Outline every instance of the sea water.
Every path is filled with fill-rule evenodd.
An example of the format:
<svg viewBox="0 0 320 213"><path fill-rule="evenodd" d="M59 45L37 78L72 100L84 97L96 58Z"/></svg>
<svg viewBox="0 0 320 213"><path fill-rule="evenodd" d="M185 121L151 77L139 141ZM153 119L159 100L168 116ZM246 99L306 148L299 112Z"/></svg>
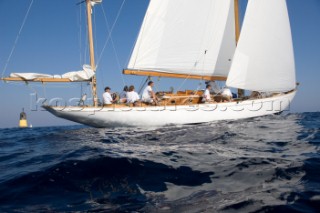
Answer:
<svg viewBox="0 0 320 213"><path fill-rule="evenodd" d="M156 128L128 128L100 129L83 126L51 127L20 129L16 128L0 129L0 212L71 212L75 211L98 212L305 212L320 212L320 113L303 113L299 114L276 115L236 121L230 121Z"/></svg>

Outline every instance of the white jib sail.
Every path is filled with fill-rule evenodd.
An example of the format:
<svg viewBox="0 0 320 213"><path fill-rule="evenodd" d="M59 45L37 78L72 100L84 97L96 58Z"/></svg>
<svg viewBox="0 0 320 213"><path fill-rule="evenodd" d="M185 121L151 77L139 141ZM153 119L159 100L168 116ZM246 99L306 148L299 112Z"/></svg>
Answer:
<svg viewBox="0 0 320 213"><path fill-rule="evenodd" d="M296 81L295 76L295 67L291 33L290 25L286 2L285 0L250 0L248 4L239 41L233 60L226 84L231 87L255 91L281 92L291 90L295 88Z"/></svg>
<svg viewBox="0 0 320 213"><path fill-rule="evenodd" d="M140 31L135 47L128 65L128 69L145 70L171 73L200 75L207 76L227 76L231 65L231 60L233 56L235 47L234 0L151 0Z"/></svg>

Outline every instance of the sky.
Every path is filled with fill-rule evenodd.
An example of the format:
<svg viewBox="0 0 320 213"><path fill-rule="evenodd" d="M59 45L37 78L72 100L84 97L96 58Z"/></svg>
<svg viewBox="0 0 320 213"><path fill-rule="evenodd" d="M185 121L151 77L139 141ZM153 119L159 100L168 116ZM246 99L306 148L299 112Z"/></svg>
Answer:
<svg viewBox="0 0 320 213"><path fill-rule="evenodd" d="M71 71L81 70L82 65L89 62L86 33L85 4L77 4L81 0L0 0L0 18L1 22L0 29L0 70L1 76L7 76L12 72L34 72L52 74L60 74ZM140 28L149 0L104 0L102 5L95 6L93 16L93 23L95 43L95 54L98 67L97 71L98 95L102 95L104 86L110 86L115 91L120 92L125 84L134 85L138 88L145 79L144 77L121 75L122 69L126 67ZM287 0L289 14L291 25L296 65L296 72L297 80L300 84L297 94L289 109L292 113L320 111L320 82L320 0ZM36 98L45 98L49 100L56 98L67 100L71 98L79 98L84 93L90 94L90 86L85 83L67 84L49 84L51 85L0 82L0 128L18 127L20 113L23 107L27 114L29 123L35 126L69 125L74 123L60 119L41 109L41 104ZM197 81L186 82L182 79L160 79L154 78L157 90L168 90L172 85L175 89L196 88L205 85ZM248 0L240 0L241 5L240 10L243 17ZM30 4L31 6L27 18L25 19Z"/></svg>

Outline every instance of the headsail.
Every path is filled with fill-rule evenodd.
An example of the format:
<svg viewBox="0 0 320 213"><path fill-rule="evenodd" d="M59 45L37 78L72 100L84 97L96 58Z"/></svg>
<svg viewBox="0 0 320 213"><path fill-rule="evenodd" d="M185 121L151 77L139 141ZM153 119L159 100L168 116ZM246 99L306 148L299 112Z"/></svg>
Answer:
<svg viewBox="0 0 320 213"><path fill-rule="evenodd" d="M135 47L128 65L128 69L133 70L139 70L157 72L204 76L227 76L230 68L232 58L235 48L234 0L173 0L151 0L140 31Z"/></svg>
<svg viewBox="0 0 320 213"><path fill-rule="evenodd" d="M227 86L255 91L264 91L275 92L288 91L295 88L296 81L295 76L295 68L291 32L287 8L286 0L256 0L248 2L247 8L239 42L235 53L229 75L227 81Z"/></svg>

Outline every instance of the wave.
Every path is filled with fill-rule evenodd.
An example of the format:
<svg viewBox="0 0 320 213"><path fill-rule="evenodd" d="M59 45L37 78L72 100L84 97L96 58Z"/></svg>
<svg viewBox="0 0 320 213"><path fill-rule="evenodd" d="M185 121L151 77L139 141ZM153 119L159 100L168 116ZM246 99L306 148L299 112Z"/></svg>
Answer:
<svg viewBox="0 0 320 213"><path fill-rule="evenodd" d="M317 208L320 204L319 175L320 113L295 113L297 114L275 115L243 120L163 127L150 129L138 128L112 128L98 129L81 126L55 127L24 129L13 128L9 129L0 129L0 170L5 172L0 172L0 212L53 212L57 211L128 212L254 212L317 212Z"/></svg>
<svg viewBox="0 0 320 213"><path fill-rule="evenodd" d="M0 202L3 206L12 205L12 199L16 202L16 208L23 208L25 205L48 206L57 210L68 211L69 208L79 211L94 207L95 204L109 204L110 210L119 208L118 205L125 204L127 209L132 205L136 208L138 203L141 208L148 199L141 191L163 192L167 190L166 183L170 183L180 186L186 186L193 187L212 182L209 177L214 173L208 172L193 171L190 167L181 167L175 168L150 161L142 161L135 159L102 157L80 161L67 161L56 165L46 170L39 172L34 172L12 180L2 183L0 189L2 192L0 196Z"/></svg>

